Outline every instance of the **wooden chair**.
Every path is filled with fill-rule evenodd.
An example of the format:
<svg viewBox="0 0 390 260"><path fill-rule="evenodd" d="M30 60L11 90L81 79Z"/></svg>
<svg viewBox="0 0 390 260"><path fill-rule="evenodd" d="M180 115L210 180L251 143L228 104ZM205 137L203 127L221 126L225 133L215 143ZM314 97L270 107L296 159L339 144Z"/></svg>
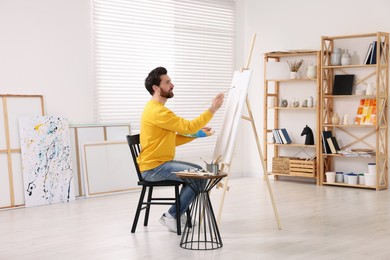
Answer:
<svg viewBox="0 0 390 260"><path fill-rule="evenodd" d="M141 150L140 143L140 135L138 134L136 135L127 135L127 139L134 163L139 180L137 185L142 186L142 189L137 208L131 231L133 233L135 233L138 221L141 211L145 209L144 227L148 225L149 214L151 205L172 205L174 202L176 207L176 212L180 212L179 186L183 184L183 182L176 181L163 181L151 182L143 180L137 161L137 158ZM161 197L157 198L152 196L154 187L174 187L175 197ZM177 235L181 235L181 229L180 216L178 213L176 217L177 227ZM148 200L144 201L145 194L148 189L148 194L147 199Z"/></svg>

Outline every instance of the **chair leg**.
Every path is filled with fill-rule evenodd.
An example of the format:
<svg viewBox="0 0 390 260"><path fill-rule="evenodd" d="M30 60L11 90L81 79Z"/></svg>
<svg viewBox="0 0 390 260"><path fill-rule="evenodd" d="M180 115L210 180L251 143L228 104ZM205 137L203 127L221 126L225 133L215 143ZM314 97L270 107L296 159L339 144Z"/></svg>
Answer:
<svg viewBox="0 0 390 260"><path fill-rule="evenodd" d="M177 231L177 235L181 235L181 223L180 218L181 220L180 211L180 200L179 187L177 184L175 187L175 196L176 214Z"/></svg>
<svg viewBox="0 0 390 260"><path fill-rule="evenodd" d="M153 187L154 186L149 186L149 188L147 200L148 203L146 207L145 214L144 222L144 226L147 226L148 224L149 215L150 211L151 204L150 203L152 199Z"/></svg>
<svg viewBox="0 0 390 260"><path fill-rule="evenodd" d="M142 210L142 206L146 190L146 186L143 186L140 196L136 212L132 227L131 232L131 233L135 233L137 225L141 210Z"/></svg>

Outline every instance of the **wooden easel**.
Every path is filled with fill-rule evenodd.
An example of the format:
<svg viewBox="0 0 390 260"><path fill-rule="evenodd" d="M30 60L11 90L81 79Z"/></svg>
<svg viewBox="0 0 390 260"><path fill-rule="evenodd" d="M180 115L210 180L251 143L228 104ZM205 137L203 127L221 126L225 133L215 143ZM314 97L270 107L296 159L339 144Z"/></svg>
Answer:
<svg viewBox="0 0 390 260"><path fill-rule="evenodd" d="M247 95L246 97L246 105L248 112L249 116L241 116L241 118L247 120L251 122L253 132L255 137L258 150L263 169L264 180L265 180L267 185L273 208L277 224L279 231L281 228L281 224L274 197L267 173L267 168L265 163L258 136L256 127L255 125L253 116L249 100ZM220 222L222 210L226 192L229 189L228 184L228 177L226 177L223 184L219 185L223 187L223 192L217 218L218 223ZM241 69L240 71L248 70L256 37L256 34L254 34L252 40L249 56L247 62L246 67ZM221 168L221 172L225 172L230 173L230 169L231 163L222 162ZM225 171L225 168L228 168L228 171Z"/></svg>

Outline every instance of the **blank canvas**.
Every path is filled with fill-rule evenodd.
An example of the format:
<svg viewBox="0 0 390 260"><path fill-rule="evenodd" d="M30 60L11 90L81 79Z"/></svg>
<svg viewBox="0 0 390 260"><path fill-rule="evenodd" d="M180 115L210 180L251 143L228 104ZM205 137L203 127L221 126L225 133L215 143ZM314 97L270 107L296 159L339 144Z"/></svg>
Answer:
<svg viewBox="0 0 390 260"><path fill-rule="evenodd" d="M243 72L235 71L233 77L231 85L232 88L229 92L228 97L226 101L226 108L216 145L214 152L214 160L221 155L221 162L226 163L230 163L233 153L238 127L246 97L252 71L250 70L244 70Z"/></svg>

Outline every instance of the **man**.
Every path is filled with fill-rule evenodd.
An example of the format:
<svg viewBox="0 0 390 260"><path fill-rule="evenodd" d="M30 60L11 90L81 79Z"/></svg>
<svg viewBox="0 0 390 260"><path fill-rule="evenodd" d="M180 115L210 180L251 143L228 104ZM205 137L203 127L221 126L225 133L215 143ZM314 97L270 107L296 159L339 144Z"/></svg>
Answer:
<svg viewBox="0 0 390 260"><path fill-rule="evenodd" d="M182 136L185 134L193 134L202 128L211 120L213 116L222 105L224 97L222 93L218 94L213 100L211 106L195 119L191 120L187 120L177 116L164 105L168 99L174 97L173 90L174 86L164 67L158 67L151 71L145 80L145 87L152 96L151 100L147 102L142 115L141 122L140 136L141 152L138 158L138 164L144 180L149 181L175 180L180 181L174 172L192 169L202 169L199 165L186 162L175 161L175 147L194 140L194 138ZM185 220L184 214L195 196L194 192L188 185L181 190L180 197L180 212L176 212L176 208L173 204L167 212L162 215L160 222L174 232L176 232L176 215L179 214Z"/></svg>

